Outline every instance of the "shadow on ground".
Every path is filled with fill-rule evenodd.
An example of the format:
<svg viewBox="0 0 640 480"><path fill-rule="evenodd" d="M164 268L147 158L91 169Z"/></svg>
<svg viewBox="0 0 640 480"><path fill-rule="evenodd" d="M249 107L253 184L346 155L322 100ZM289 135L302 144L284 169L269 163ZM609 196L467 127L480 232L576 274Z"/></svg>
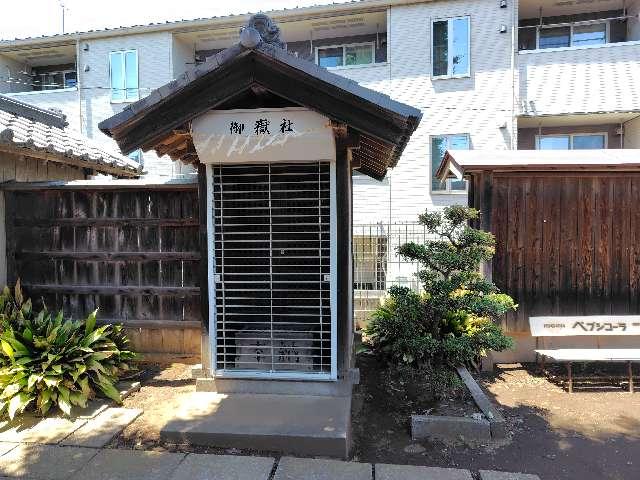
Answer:
<svg viewBox="0 0 640 480"><path fill-rule="evenodd" d="M384 386L365 379L359 390L361 409L354 413L354 454L358 461L466 468L475 471L486 469L537 474L544 480L580 479L585 480L627 480L640 478L640 391L633 395L624 391L625 385L618 386L615 382L600 381L594 388L598 391L578 391L570 395L564 389L562 370L552 368L548 376L536 372L535 365L497 370L493 375L481 377L481 384L506 418L511 440L501 445L483 445L473 448L461 445L451 446L436 442L421 442L426 451L411 449L414 453L406 453L405 448L413 443L410 437L408 418L396 418L382 399L376 402L376 397L387 397Z"/></svg>

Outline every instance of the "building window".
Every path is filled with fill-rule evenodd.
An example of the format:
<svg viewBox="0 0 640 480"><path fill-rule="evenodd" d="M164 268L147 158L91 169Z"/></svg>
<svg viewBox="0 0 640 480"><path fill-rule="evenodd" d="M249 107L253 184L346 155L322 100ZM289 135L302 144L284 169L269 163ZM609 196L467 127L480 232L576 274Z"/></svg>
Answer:
<svg viewBox="0 0 640 480"><path fill-rule="evenodd" d="M139 99L138 80L138 58L136 49L127 51L118 51L110 53L110 68L111 102L122 102L135 101Z"/></svg>
<svg viewBox="0 0 640 480"><path fill-rule="evenodd" d="M440 135L431 137L431 192L444 193L465 192L467 188L467 184L466 180L461 180L449 179L442 183L436 176L436 172L447 150L470 150L470 139L468 134L456 134L454 135Z"/></svg>
<svg viewBox="0 0 640 480"><path fill-rule="evenodd" d="M320 47L316 47L316 63L320 66L327 68L347 66L367 65L375 63L375 44L372 42L365 43Z"/></svg>
<svg viewBox="0 0 640 480"><path fill-rule="evenodd" d="M432 26L432 68L433 77L448 78L462 76L468 76L470 73L470 16L460 17L433 21Z"/></svg>
<svg viewBox="0 0 640 480"><path fill-rule="evenodd" d="M559 48L577 46L595 45L606 44L608 40L607 29L608 22L599 22L595 23L580 24L552 27L538 27L538 49Z"/></svg>
<svg viewBox="0 0 640 480"><path fill-rule="evenodd" d="M603 133L597 133L595 134L573 134L551 135L540 135L536 136L536 149L541 150L567 150L571 149L575 150L584 149L607 149L607 134Z"/></svg>
<svg viewBox="0 0 640 480"><path fill-rule="evenodd" d="M141 149L137 149L127 155L130 159L135 161L141 165L144 165L144 158Z"/></svg>
<svg viewBox="0 0 640 480"><path fill-rule="evenodd" d="M33 75L33 91L52 90L75 87L77 83L77 74L75 70L65 70L61 71L37 71Z"/></svg>

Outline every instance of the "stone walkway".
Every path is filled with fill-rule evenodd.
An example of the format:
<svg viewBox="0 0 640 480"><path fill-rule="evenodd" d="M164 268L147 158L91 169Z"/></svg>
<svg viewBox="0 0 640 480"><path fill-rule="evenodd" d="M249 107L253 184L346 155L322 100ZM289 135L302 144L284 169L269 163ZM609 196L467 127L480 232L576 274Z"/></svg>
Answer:
<svg viewBox="0 0 640 480"><path fill-rule="evenodd" d="M16 422L0 422L0 479L47 480L305 480L422 480L474 480L469 470L347 462L333 460L285 457L279 458L205 454L189 454L105 448L124 428L142 414L141 410L114 407L96 401L87 409L77 412L73 418L55 417L40 418L27 416ZM538 476L499 472L479 471L480 480L539 480Z"/></svg>
<svg viewBox="0 0 640 480"><path fill-rule="evenodd" d="M361 463L332 460L283 457L277 461L273 458L204 454L188 454L130 450L105 449L73 446L0 442L0 478L7 479L20 478L24 480L247 480L373 480L474 480L469 470L443 468ZM479 471L480 480L541 480L536 476L532 475L487 471Z"/></svg>

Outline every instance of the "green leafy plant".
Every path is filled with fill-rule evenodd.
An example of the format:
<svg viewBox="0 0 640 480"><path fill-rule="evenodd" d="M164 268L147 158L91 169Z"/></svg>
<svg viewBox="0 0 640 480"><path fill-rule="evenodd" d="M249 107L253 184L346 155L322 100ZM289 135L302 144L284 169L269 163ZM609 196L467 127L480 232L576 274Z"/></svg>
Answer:
<svg viewBox="0 0 640 480"><path fill-rule="evenodd" d="M121 374L131 369L130 361L136 357L128 348L128 341L120 325L105 325L96 327L96 310L85 319L75 321L64 319L62 312L52 313L45 308L35 313L30 299L25 300L18 281L12 295L9 288L5 287L0 296L0 415L7 414L12 419L28 407L34 408L43 415L55 405L65 414L70 416L73 405L84 407L97 393L121 403L121 398L115 384Z"/></svg>
<svg viewBox="0 0 640 480"><path fill-rule="evenodd" d="M458 365L472 362L490 350L501 351L512 347L512 340L504 334L497 323L506 312L518 308L512 298L503 293L480 273L480 264L491 259L495 251L495 240L492 234L472 227L470 223L478 218L477 210L461 206L450 206L439 212L426 212L419 216L419 221L433 238L423 244L409 243L400 246L398 252L403 258L420 263L418 275L425 293L419 294L406 288L392 287L389 291L389 297L374 313L365 331L369 344L373 351L387 357L391 363L404 363L418 365Z"/></svg>

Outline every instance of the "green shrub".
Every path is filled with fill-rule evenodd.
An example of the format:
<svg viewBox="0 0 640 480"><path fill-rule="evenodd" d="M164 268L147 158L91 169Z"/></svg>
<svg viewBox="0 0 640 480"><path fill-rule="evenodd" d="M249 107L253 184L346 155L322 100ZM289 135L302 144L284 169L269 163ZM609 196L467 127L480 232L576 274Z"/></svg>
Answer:
<svg viewBox="0 0 640 480"><path fill-rule="evenodd" d="M469 223L479 218L476 210L460 206L451 206L440 212L426 212L419 217L419 221L434 238L422 244L410 243L399 246L399 254L406 259L418 262L422 268L417 272L425 294L420 295L406 288L392 287L386 300L374 313L365 331L370 346L373 351L387 358L390 363L407 363L415 366L434 365L458 365L473 362L490 350L501 351L512 347L512 340L504 334L497 323L505 313L517 307L511 297L499 291L493 283L483 278L480 272L480 264L491 259L495 250L495 240L492 234L471 227Z"/></svg>
<svg viewBox="0 0 640 480"><path fill-rule="evenodd" d="M374 346L376 351L393 364L408 363L417 363L422 364L429 363L431 358L437 354L439 343L431 334L431 328L425 322L425 315L423 299L419 294L406 287L393 286L389 290L389 295L378 309L374 312L366 330L367 340L370 345Z"/></svg>
<svg viewBox="0 0 640 480"><path fill-rule="evenodd" d="M73 321L64 319L62 311L54 315L44 308L37 313L32 310L31 300L24 300L18 281L15 287L15 297L6 286L0 296L0 415L8 414L10 418L30 407L44 415L52 406L58 406L63 413L70 416L72 405L84 407L89 399L99 393L120 403L121 399L115 383L120 375L131 368L128 362L136 356L128 348L128 341L120 325L104 325L96 328L96 310L84 320Z"/></svg>

